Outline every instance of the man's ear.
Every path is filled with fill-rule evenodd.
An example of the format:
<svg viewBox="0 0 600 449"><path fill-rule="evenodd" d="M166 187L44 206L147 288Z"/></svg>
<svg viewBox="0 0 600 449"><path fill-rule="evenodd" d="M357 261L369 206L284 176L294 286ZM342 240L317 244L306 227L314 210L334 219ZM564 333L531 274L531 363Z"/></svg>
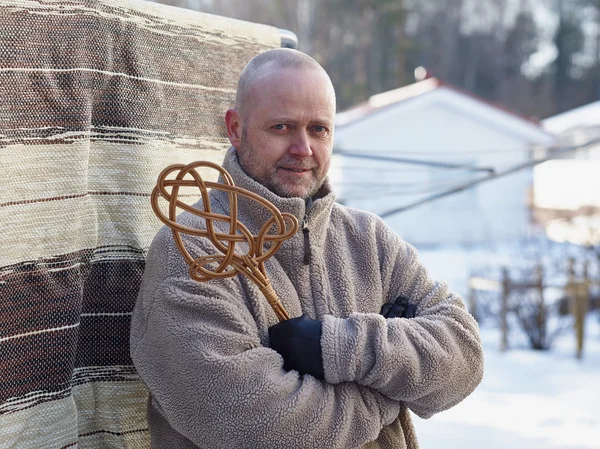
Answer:
<svg viewBox="0 0 600 449"><path fill-rule="evenodd" d="M227 109L225 116L225 122L227 130L228 136L232 146L237 149L240 147L241 141L241 124L239 114L236 109Z"/></svg>

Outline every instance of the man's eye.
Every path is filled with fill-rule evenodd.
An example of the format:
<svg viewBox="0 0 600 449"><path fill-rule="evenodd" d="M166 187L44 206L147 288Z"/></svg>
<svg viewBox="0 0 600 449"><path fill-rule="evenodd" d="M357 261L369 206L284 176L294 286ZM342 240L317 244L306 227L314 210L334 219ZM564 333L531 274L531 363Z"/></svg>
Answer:
<svg viewBox="0 0 600 449"><path fill-rule="evenodd" d="M281 131L285 130L287 125L283 124L276 124L278 125L274 125L273 128L277 130L281 130Z"/></svg>
<svg viewBox="0 0 600 449"><path fill-rule="evenodd" d="M313 129L316 133L325 133L327 131L325 127L317 125L318 126L314 126Z"/></svg>

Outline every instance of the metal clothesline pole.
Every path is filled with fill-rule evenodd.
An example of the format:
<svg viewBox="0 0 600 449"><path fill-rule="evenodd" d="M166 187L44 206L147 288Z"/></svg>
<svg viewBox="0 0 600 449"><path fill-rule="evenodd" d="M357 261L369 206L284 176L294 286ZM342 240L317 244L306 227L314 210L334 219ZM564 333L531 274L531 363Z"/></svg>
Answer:
<svg viewBox="0 0 600 449"><path fill-rule="evenodd" d="M574 146L567 147L555 150L551 154L544 158L527 162L513 167L501 172L494 173L484 178L478 179L445 191L414 202L404 206L388 210L378 215L382 218L386 218L395 214L415 208L421 205L468 189L485 182L509 175L526 168L532 167L541 163L558 158L571 152L586 148L593 145L600 143L600 138L596 138L583 144Z"/></svg>
<svg viewBox="0 0 600 449"><path fill-rule="evenodd" d="M484 171L490 173L494 173L495 169L491 167L479 167L467 165L454 164L449 163L414 159L375 155L342 150L338 150L334 148L333 153L345 156L345 157L361 159L381 161L398 163L416 165L420 165L452 169L460 169L472 171Z"/></svg>

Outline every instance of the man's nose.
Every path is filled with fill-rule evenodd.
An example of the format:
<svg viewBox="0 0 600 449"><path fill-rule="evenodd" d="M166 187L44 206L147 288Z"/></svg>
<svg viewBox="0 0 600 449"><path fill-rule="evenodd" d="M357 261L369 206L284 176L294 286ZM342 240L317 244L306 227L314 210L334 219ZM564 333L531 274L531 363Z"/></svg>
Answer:
<svg viewBox="0 0 600 449"><path fill-rule="evenodd" d="M291 144L289 149L289 153L297 157L308 157L312 155L312 149L311 149L309 137L306 131L300 131L295 133L293 142Z"/></svg>

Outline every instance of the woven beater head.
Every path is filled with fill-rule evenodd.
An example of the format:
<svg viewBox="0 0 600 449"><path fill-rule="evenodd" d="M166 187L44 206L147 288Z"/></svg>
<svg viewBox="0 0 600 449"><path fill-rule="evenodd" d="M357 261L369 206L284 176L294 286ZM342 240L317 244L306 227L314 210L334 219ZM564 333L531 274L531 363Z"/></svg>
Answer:
<svg viewBox="0 0 600 449"><path fill-rule="evenodd" d="M190 268L190 276L197 281L206 281L216 278L229 278L239 273L245 275L258 285L280 318L287 316L275 294L266 276L264 262L276 253L284 241L292 237L298 231L298 221L293 215L280 212L273 204L256 194L236 186L228 172L217 164L205 161L199 161L187 165L179 164L169 166L160 173L151 197L152 208L159 219L171 229L177 246ZM256 207L265 207L271 214L271 218L265 222L258 234L254 235L237 218L237 195L241 195L258 203ZM185 247L181 234L208 238L220 253L194 258ZM230 216L212 213L207 189L219 189L227 192L230 206ZM177 207L204 219L206 223L206 229L195 229L177 223ZM203 211L178 199L180 187L198 187L202 200ZM219 172L224 183L204 181L196 169L202 167L210 168ZM229 233L216 232L214 228L214 221L229 223ZM169 203L168 216L164 214L158 203L161 196ZM236 253L236 243L246 242L249 250L243 254ZM275 234L269 232L275 227Z"/></svg>

